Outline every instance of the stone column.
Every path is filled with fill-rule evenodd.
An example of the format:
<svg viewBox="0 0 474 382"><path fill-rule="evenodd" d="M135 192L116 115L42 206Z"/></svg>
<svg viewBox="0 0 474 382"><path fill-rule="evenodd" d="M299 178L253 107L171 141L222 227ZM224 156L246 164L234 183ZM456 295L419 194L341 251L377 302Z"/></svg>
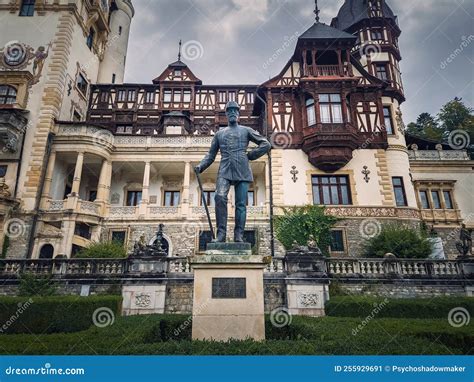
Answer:
<svg viewBox="0 0 474 382"><path fill-rule="evenodd" d="M73 181L71 194L74 196L78 195L79 193L80 186L82 173L84 157L84 153L83 152L79 152L77 156L76 164L75 169Z"/></svg>
<svg viewBox="0 0 474 382"><path fill-rule="evenodd" d="M145 162L145 166L143 182L142 195L142 203L144 204L148 204L149 202L149 193L150 179L151 163L152 162L149 161Z"/></svg>
<svg viewBox="0 0 474 382"><path fill-rule="evenodd" d="M110 196L111 184L113 173L113 162L108 161L107 169L106 174L106 186L104 190L104 194L103 198L106 204L110 204Z"/></svg>
<svg viewBox="0 0 474 382"><path fill-rule="evenodd" d="M139 206L139 215L142 216L146 216L148 211L149 199L149 190L150 180L151 162L146 160L145 165L142 190L142 198L141 202Z"/></svg>
<svg viewBox="0 0 474 382"><path fill-rule="evenodd" d="M51 199L51 189L52 181L54 170L56 158L56 152L52 151L50 155L48 164L45 177L42 196L41 204L40 208L44 210L48 209L48 204Z"/></svg>
<svg viewBox="0 0 474 382"><path fill-rule="evenodd" d="M183 190L181 208L181 213L184 218L188 217L190 202L190 180L191 164L189 161L185 162L184 176L183 185Z"/></svg>
<svg viewBox="0 0 474 382"><path fill-rule="evenodd" d="M269 217L270 213L270 200L271 196L270 181L270 171L271 171L268 160L265 164L265 212Z"/></svg>
<svg viewBox="0 0 474 382"><path fill-rule="evenodd" d="M63 236L60 250L59 255L62 255L67 257L70 258L71 256L72 245L75 227L75 221L71 219L72 220L64 220L62 223L62 232Z"/></svg>
<svg viewBox="0 0 474 382"><path fill-rule="evenodd" d="M96 201L99 202L106 202L106 199L107 189L111 190L110 189L110 182L111 180L109 174L110 161L104 159L102 163L98 184L97 191L97 197Z"/></svg>

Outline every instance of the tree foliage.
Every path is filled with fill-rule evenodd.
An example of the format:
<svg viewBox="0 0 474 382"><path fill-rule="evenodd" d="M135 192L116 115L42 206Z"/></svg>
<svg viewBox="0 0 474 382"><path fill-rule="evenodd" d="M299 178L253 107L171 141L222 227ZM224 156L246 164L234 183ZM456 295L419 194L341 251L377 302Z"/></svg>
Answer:
<svg viewBox="0 0 474 382"><path fill-rule="evenodd" d="M410 134L432 140L438 141L442 141L444 132L439 126L437 121L435 117L428 113L421 113L417 119L416 123L409 123L407 130Z"/></svg>
<svg viewBox="0 0 474 382"><path fill-rule="evenodd" d="M382 226L381 230L379 234L367 240L365 247L365 255L370 258L383 258L385 254L390 253L394 254L398 258L426 258L432 253L432 243L428 240L428 236L424 230L399 224L387 224Z"/></svg>
<svg viewBox="0 0 474 382"><path fill-rule="evenodd" d="M465 131L469 135L471 146L466 148L471 152L474 141L474 109L465 105L461 98L456 98L444 105L435 118L430 113L421 113L415 122L408 124L407 132L415 136L422 138L440 142L449 143L450 134L454 131L459 130Z"/></svg>
<svg viewBox="0 0 474 382"><path fill-rule="evenodd" d="M285 208L283 215L275 217L275 232L278 239L287 250L291 249L295 242L299 245L303 246L308 244L311 239L315 240L323 253L327 255L329 251L329 247L331 243L331 229L340 219L336 217L325 214L325 208L321 206L308 205L304 206Z"/></svg>
<svg viewBox="0 0 474 382"><path fill-rule="evenodd" d="M121 243L117 242L101 242L99 243L93 243L88 247L83 249L75 256L76 258L93 259L103 259L124 258L128 256L126 250Z"/></svg>

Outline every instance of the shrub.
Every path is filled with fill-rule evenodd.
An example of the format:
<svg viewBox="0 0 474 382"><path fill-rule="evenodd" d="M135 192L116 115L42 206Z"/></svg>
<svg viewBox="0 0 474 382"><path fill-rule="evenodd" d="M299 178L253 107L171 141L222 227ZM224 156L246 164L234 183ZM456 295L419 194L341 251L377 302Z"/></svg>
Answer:
<svg viewBox="0 0 474 382"><path fill-rule="evenodd" d="M144 338L144 342L147 343L161 342L173 340L177 341L186 340L191 340L192 336L192 317L188 315L188 317L172 315L166 315L161 318L158 324L154 325L150 330L145 333Z"/></svg>
<svg viewBox="0 0 474 382"><path fill-rule="evenodd" d="M127 254L126 250L122 244L118 242L102 242L98 243L93 243L88 247L81 250L74 258L93 259L103 259L126 258Z"/></svg>
<svg viewBox="0 0 474 382"><path fill-rule="evenodd" d="M278 239L282 244L286 250L290 250L293 246L295 242L299 245L306 246L312 237L317 243L322 252L327 255L329 247L331 243L331 228L341 219L325 214L325 207L309 205L300 207L284 208L284 215L275 217L275 232Z"/></svg>
<svg viewBox="0 0 474 382"><path fill-rule="evenodd" d="M329 295L332 296L346 296L350 294L348 291L343 288L341 283L337 280L332 280L329 285Z"/></svg>
<svg viewBox="0 0 474 382"><path fill-rule="evenodd" d="M177 341L171 340L166 341L154 340L147 343L145 334L150 332L151 328L159 328L161 321L170 319L169 315L149 315L147 316L136 316L118 317L113 325L103 329L93 326L79 333L40 335L18 335L0 336L0 354L43 354L74 354L78 355L93 354L109 355L112 348L114 354L124 354L149 355L153 354L170 355L309 355L319 354L340 355L357 354L374 355L431 354L472 354L471 346L474 340L472 325L459 328L454 328L449 325L448 320L378 319L369 322L356 336L351 333L361 322L360 318L325 317L319 318L293 316L291 324L282 328L271 325L271 320L267 317L265 342L244 341L230 341L226 343L205 341L190 341L188 335ZM185 315L171 317L184 324L190 317ZM387 341L387 334L396 335L396 341Z"/></svg>
<svg viewBox="0 0 474 382"><path fill-rule="evenodd" d="M326 304L325 311L328 316L349 317L357 317L364 318L372 315L375 309L377 309L376 318L406 318L429 319L439 318L447 320L450 310L457 308L463 308L468 310L471 316L474 315L474 299L467 297L443 297L428 299L417 298L409 299L391 299L380 297L354 296L343 296L331 298Z"/></svg>
<svg viewBox="0 0 474 382"><path fill-rule="evenodd" d="M32 333L36 334L51 333L61 333L81 331L89 328L93 323L94 312L100 308L104 310L107 308L111 310L115 316L119 316L121 309L121 297L115 296L102 296L86 297L70 296L38 297L33 297L28 298L24 297L1 297L0 300L0 322L5 324L0 328L2 333L10 334L17 333Z"/></svg>
<svg viewBox="0 0 474 382"><path fill-rule="evenodd" d="M26 273L22 273L20 276L19 292L19 296L50 296L55 295L57 291L56 286L53 280L51 275L39 276L34 274Z"/></svg>
<svg viewBox="0 0 474 382"><path fill-rule="evenodd" d="M1 259L5 259L7 254L10 243L10 239L8 235L5 235L4 238L2 249L0 256Z"/></svg>
<svg viewBox="0 0 474 382"><path fill-rule="evenodd" d="M365 255L370 258L383 258L385 254L392 253L399 258L426 258L432 253L432 244L423 230L413 228L398 224L388 224L383 226L380 233L376 236L367 240L365 247Z"/></svg>

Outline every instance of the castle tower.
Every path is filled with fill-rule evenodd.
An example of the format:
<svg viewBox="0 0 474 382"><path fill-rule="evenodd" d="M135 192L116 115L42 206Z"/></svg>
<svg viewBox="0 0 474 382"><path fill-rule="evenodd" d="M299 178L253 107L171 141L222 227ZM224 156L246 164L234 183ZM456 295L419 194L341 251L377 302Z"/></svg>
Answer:
<svg viewBox="0 0 474 382"><path fill-rule="evenodd" d="M357 36L357 42L351 54L358 59L368 73L388 83L386 94L397 99L399 104L405 101L404 96L399 64L402 58L400 52L398 42L401 32L397 22L397 18L385 0L346 0L340 9L337 17L333 19L331 25L336 28Z"/></svg>
<svg viewBox="0 0 474 382"><path fill-rule="evenodd" d="M40 198L56 186L51 184L51 174L56 173L59 160L55 161L56 153L52 146L58 127L55 121L83 122L86 118L91 86L96 83L102 65L115 73L120 82L123 77L124 60L133 8L129 0L87 0L42 2L0 0L0 93L7 95L0 98L0 168L3 172L3 189L9 200L0 204L0 246L6 231L11 229L9 222L19 222L22 234L15 237L10 237L9 256L25 257L32 254L34 237L41 224L56 235L60 236L60 225L47 225L38 223L39 208L50 208L47 197L41 207ZM64 175L66 179L79 181L82 168L78 165L78 171L68 170ZM81 163L82 153L70 152L76 163ZM120 34L118 26L122 26L122 36L117 39L111 32L112 27L115 33ZM64 225L74 230L74 224L62 218ZM92 155L91 159L99 162L104 159ZM120 60L110 60L118 55L122 51Z"/></svg>
<svg viewBox="0 0 474 382"><path fill-rule="evenodd" d="M345 0L336 17L332 21L332 26L345 31L357 37L357 42L351 53L369 74L385 82L385 87L381 93L385 128L387 132L388 147L385 153L379 152L379 161L387 162L388 171L391 176L400 176L400 170L404 169L403 179L406 186L407 198L414 204L414 191L411 181L409 161L404 133L405 126L402 118L401 105L405 100L400 68L401 57L398 40L401 34L397 21L397 17L385 0Z"/></svg>
<svg viewBox="0 0 474 382"><path fill-rule="evenodd" d="M131 22L135 12L131 0L114 0L111 5L110 13L109 26L111 33L108 41L106 45L104 56L99 68L98 83L123 83L130 30Z"/></svg>

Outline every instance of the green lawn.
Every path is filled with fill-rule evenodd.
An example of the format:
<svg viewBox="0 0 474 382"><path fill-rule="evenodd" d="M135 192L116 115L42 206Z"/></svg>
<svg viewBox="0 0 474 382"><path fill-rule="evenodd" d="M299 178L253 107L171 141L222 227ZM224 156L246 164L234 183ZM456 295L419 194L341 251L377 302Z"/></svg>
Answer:
<svg viewBox="0 0 474 382"><path fill-rule="evenodd" d="M117 317L113 325L105 328L92 327L84 331L66 334L35 335L31 334L0 335L0 353L6 355L93 355L160 354L217 355L222 354L245 355L403 355L474 354L474 324L458 328L451 327L446 319L398 319L389 318L373 319L357 333L353 332L363 320L359 318L331 317L319 318L293 317L291 325L283 328L274 328L268 319L266 324L267 340L261 343L249 341L224 343L202 342L190 342L190 326L185 323L189 317L179 316L154 315L149 316ZM162 341L164 331L173 339ZM184 324L179 331L174 330Z"/></svg>

